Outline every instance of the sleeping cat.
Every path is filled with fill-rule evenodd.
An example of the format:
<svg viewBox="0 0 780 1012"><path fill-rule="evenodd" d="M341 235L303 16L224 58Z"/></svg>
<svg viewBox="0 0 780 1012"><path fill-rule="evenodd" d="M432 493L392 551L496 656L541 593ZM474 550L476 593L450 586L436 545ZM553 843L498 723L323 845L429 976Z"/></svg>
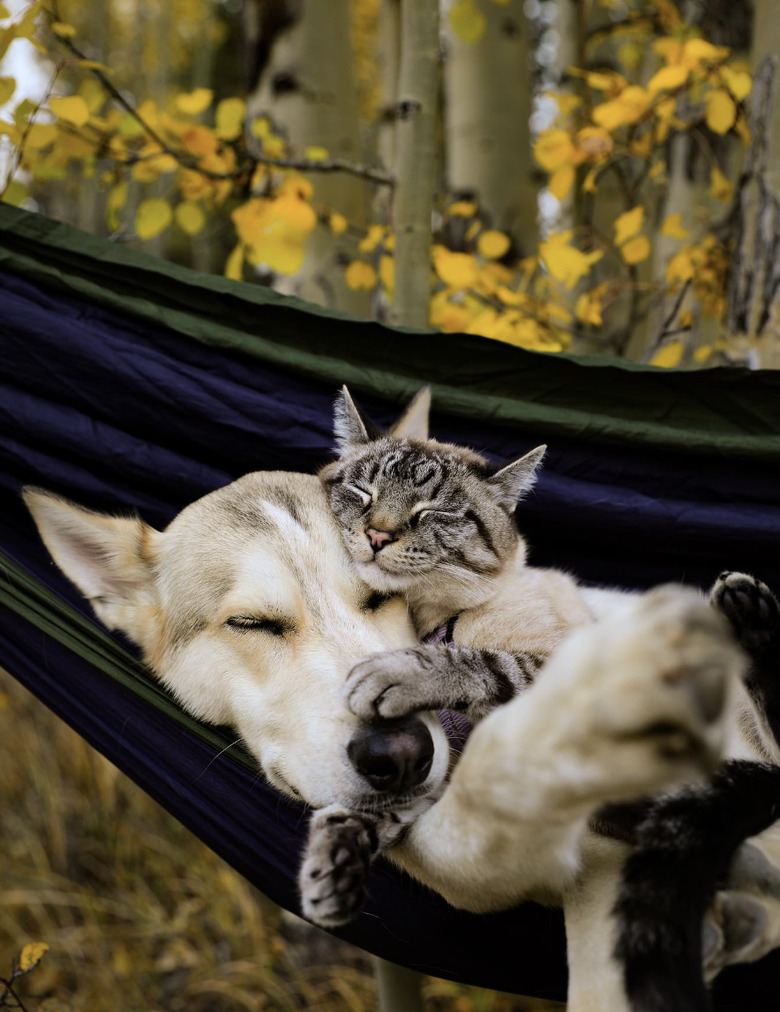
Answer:
<svg viewBox="0 0 780 1012"><path fill-rule="evenodd" d="M381 593L405 595L420 636L432 640L417 647L368 659L353 670L348 683L349 708L364 718L393 718L420 709L457 709L476 721L524 688L569 632L614 610L625 594L584 589L562 571L527 567L525 543L513 523L516 503L533 485L545 448L539 447L509 466L497 469L471 450L427 439L428 391L421 391L389 434L382 434L357 411L345 387L336 403L336 436L343 457L322 469L320 476L347 547L364 580ZM331 813L326 809L315 814L301 879L304 914L326 926L336 926L352 918L365 897L365 874L373 855L393 845L417 810L379 817L366 813ZM738 623L715 594L714 604L726 613L739 635ZM761 828L753 815L743 820L753 834ZM735 825L733 848L746 836ZM763 685L750 686L755 700L766 690ZM761 584L760 602L775 600ZM701 892L702 911L715 891ZM769 742L775 721L769 720L763 735ZM720 790L735 792L727 776ZM653 843L652 833L645 830L644 841ZM444 637L448 650L438 645Z"/></svg>

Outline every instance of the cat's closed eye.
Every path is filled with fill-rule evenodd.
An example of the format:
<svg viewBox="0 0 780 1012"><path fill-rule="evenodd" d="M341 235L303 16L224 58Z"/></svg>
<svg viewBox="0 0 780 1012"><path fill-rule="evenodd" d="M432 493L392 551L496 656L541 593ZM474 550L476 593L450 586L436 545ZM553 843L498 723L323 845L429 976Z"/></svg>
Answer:
<svg viewBox="0 0 780 1012"><path fill-rule="evenodd" d="M373 494L368 490L359 486L350 484L346 484L344 487L347 491L351 492L359 498L363 506L366 507L373 501Z"/></svg>

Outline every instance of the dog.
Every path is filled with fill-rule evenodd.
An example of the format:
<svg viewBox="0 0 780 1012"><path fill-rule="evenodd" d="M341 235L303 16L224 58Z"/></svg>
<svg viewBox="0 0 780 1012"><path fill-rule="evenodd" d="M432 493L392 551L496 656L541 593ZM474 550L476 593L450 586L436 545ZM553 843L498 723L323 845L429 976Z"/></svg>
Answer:
<svg viewBox="0 0 780 1012"><path fill-rule="evenodd" d="M624 601L613 614L572 634L547 664L532 687L479 723L449 780L450 755L444 731L432 711L380 723L351 712L344 699L347 676L357 662L372 654L409 647L416 641L403 599L369 590L352 568L317 478L273 471L248 475L186 507L162 533L137 518L100 515L42 490L28 489L23 495L53 560L89 600L99 619L140 645L146 663L188 711L203 720L235 727L271 784L318 810L412 811L414 818L391 858L458 907L479 911L507 908L527 899L565 904L573 982L590 981L570 997L570 1012L626 1006L612 958L611 926L595 865L619 868L619 858L580 856L589 818L601 806L699 780L715 768L736 737L744 659L722 618L694 591L671 586Z"/></svg>

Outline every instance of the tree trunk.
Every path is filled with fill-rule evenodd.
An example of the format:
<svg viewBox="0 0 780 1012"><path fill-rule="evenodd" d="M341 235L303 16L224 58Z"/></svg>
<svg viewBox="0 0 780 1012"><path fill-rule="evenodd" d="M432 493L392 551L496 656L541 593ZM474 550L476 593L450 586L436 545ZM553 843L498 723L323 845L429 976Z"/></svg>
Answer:
<svg viewBox="0 0 780 1012"><path fill-rule="evenodd" d="M447 167L448 187L457 195L476 200L487 224L512 236L520 256L534 252L537 242L536 204L537 188L534 182L529 140L529 124L532 96L532 83L528 60L530 54L528 21L523 12L523 0L509 0L507 4L485 3L479 8L486 21L485 32L477 42L465 42L445 20L446 57L445 68Z"/></svg>
<svg viewBox="0 0 780 1012"><path fill-rule="evenodd" d="M431 221L436 158L436 114L438 87L438 0L402 0L401 12L402 20L401 51L397 112L397 183L394 196L393 219L396 241L395 264L395 290L390 316L393 323L420 328L428 327L431 261Z"/></svg>
<svg viewBox="0 0 780 1012"><path fill-rule="evenodd" d="M258 82L248 101L250 119L265 114L288 140L293 156L304 157L306 147L323 147L331 157L362 163L357 103L350 38L350 0L288 0L282 3L276 0L271 6L278 16L276 33L270 38L262 36L263 23L255 46L262 50ZM292 279L283 279L274 287L293 293L311 301L368 316L370 307L367 293L350 291L343 279L343 263L355 256L354 239L346 233L334 238L326 227L319 224L307 241L303 267ZM324 205L343 214L350 224L361 230L367 224L368 183L342 173L312 174L308 176L314 187L314 206Z"/></svg>

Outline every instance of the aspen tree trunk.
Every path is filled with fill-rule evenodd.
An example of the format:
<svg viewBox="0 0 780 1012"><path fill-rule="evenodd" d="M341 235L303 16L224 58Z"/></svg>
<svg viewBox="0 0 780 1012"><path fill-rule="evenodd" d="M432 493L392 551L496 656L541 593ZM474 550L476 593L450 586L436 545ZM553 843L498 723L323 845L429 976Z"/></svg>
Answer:
<svg viewBox="0 0 780 1012"><path fill-rule="evenodd" d="M271 46L257 85L248 100L249 118L266 114L289 141L294 156L303 157L306 147L317 146L326 149L331 157L362 163L357 104L350 36L350 0L288 0L279 6L286 8L286 25L272 39L258 39L258 46ZM354 239L332 236L325 226L319 224L307 241L304 265L293 280L281 279L276 287L312 301L368 316L370 306L367 293L350 291L343 281L343 263L354 256ZM342 173L310 174L316 207L324 205L343 214L351 224L360 229L366 226L369 194L368 183Z"/></svg>
<svg viewBox="0 0 780 1012"><path fill-rule="evenodd" d="M758 365L767 368L780 368L780 263L778 203L780 199L780 67L775 62L772 94L766 98L771 105L767 110L763 139L766 146L763 174L763 193L759 192L760 202L753 210L753 215L760 219L767 242L760 255L765 258L765 278L762 315L764 322L757 351ZM754 24L751 63L754 75L768 57L777 60L780 51L780 17L776 0L754 0Z"/></svg>
<svg viewBox="0 0 780 1012"><path fill-rule="evenodd" d="M393 221L396 238L395 265L395 292L390 314L391 322L417 328L428 328L431 260L431 220L436 158L436 115L438 84L439 21L437 0L402 0L401 61L399 79L397 114L397 183L394 196Z"/></svg>
<svg viewBox="0 0 780 1012"><path fill-rule="evenodd" d="M488 225L511 234L520 255L527 255L537 247L536 207L537 188L534 182L529 140L532 84L529 62L529 25L523 10L523 0L510 0L506 4L487 3L479 6L487 24L483 36L474 43L464 41L445 19L446 58L444 68L448 188L458 195L475 199Z"/></svg>
<svg viewBox="0 0 780 1012"><path fill-rule="evenodd" d="M378 71L380 92L376 146L379 164L387 171L394 173L396 165L396 114L400 60L401 0L380 0L378 24ZM384 223L389 220L391 212L392 193L389 187L377 188L373 203L373 219Z"/></svg>
<svg viewBox="0 0 780 1012"><path fill-rule="evenodd" d="M726 329L732 339L742 340L747 353L755 352L754 364L769 367L780 363L780 195L769 186L770 171L769 154L773 140L772 131L773 121L772 100L777 101L778 57L774 54L765 57L755 72L751 100L750 126L753 139L738 188L738 224L735 247L730 264L727 300Z"/></svg>

